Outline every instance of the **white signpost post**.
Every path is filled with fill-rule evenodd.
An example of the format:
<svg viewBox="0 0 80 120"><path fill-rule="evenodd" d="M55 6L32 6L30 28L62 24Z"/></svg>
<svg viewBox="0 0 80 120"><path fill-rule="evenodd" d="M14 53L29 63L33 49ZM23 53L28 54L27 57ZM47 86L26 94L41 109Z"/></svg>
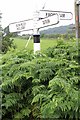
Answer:
<svg viewBox="0 0 80 120"><path fill-rule="evenodd" d="M22 21L11 23L9 25L9 32L19 32L33 30L34 44L34 54L36 51L40 51L40 38L39 29L42 28L58 24L60 20L71 20L73 15L72 14L71 12L54 11L46 10L42 10L34 12L34 16L33 19L30 19Z"/></svg>
<svg viewBox="0 0 80 120"><path fill-rule="evenodd" d="M38 13L34 13L34 20L33 18L34 22L34 27L33 31L34 43L34 54L36 51L40 51L40 38L39 29L42 28L49 26L54 25L59 23L59 19L57 14L56 14L53 16L48 17L41 19L40 20L38 15L40 15Z"/></svg>

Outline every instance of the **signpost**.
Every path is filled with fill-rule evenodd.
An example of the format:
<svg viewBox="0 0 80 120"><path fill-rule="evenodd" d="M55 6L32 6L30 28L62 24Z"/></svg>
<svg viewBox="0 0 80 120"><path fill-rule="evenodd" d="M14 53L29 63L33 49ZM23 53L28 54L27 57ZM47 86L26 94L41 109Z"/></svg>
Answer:
<svg viewBox="0 0 80 120"><path fill-rule="evenodd" d="M71 20L73 18L73 14L70 12L58 11L45 10L40 10L39 17L42 18L53 16L56 14L58 14L59 18L59 20Z"/></svg>
<svg viewBox="0 0 80 120"><path fill-rule="evenodd" d="M10 23L8 27L9 29L8 31L7 27L5 31L10 32L19 32L33 30L34 45L34 54L36 51L40 51L40 36L39 29L42 28L58 24L60 20L71 20L73 16L71 12L54 11L46 10L42 10L34 12L34 14L33 19L30 19L22 21L11 23Z"/></svg>
<svg viewBox="0 0 80 120"><path fill-rule="evenodd" d="M56 14L52 16L47 17L42 19L39 19L38 13L37 10L34 14L34 18L32 19L27 20L18 22L16 22L9 24L9 31L12 32L17 32L26 31L33 30L34 44L34 54L36 51L40 51L40 38L39 29L42 28L49 26L51 26L59 23L59 19L58 14Z"/></svg>
<svg viewBox="0 0 80 120"><path fill-rule="evenodd" d="M59 23L59 19L57 14L56 14L53 16L48 17L41 19L39 19L39 12L35 12L37 13L34 13L34 20L33 18L34 22L34 27L33 31L34 43L34 54L36 51L40 51L40 38L39 29L45 27L57 24Z"/></svg>

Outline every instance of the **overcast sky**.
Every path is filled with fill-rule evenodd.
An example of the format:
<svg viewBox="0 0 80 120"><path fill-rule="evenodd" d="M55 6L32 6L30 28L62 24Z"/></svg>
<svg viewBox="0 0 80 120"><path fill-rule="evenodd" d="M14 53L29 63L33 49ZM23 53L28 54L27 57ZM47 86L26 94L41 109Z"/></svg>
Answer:
<svg viewBox="0 0 80 120"><path fill-rule="evenodd" d="M2 26L3 28L10 24L10 23L18 21L25 20L31 18L33 18L33 12L36 10L42 9L42 8L44 5L45 3L45 9L50 10L59 11L63 11L72 12L73 14L73 19L70 21L62 21L61 25L69 24L74 23L74 0L0 0L0 11L3 13L2 18L3 16L2 21Z"/></svg>

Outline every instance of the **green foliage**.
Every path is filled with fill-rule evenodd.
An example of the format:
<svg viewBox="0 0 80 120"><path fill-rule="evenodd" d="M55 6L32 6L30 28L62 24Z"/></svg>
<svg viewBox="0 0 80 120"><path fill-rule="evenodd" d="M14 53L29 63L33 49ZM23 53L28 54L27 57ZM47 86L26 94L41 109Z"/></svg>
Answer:
<svg viewBox="0 0 80 120"><path fill-rule="evenodd" d="M77 46L72 45L68 43L65 43L61 41L59 41L55 47L47 49L44 54L38 53L34 55L32 52L27 52L27 50L19 51L14 50L10 51L9 51L3 56L2 61L0 64L2 64L0 68L2 68L3 69L2 76L3 77L2 82L0 86L2 90L2 114L3 118L1 119L6 120L6 119L11 120L17 120L15 119L22 120L31 120L44 119L42 118L49 119L59 119L72 120L70 119L76 120L80 119L80 81L79 76L80 68L78 62L78 51Z"/></svg>
<svg viewBox="0 0 80 120"><path fill-rule="evenodd" d="M18 113L16 113L13 120L17 119L21 119L25 118L25 116L29 117L30 112L31 112L29 108L24 108Z"/></svg>
<svg viewBox="0 0 80 120"><path fill-rule="evenodd" d="M13 43L13 39L10 39L11 35L12 34L8 34L8 35L2 37L2 41L1 52L5 53L9 50L11 49L9 48L15 48L15 45Z"/></svg>

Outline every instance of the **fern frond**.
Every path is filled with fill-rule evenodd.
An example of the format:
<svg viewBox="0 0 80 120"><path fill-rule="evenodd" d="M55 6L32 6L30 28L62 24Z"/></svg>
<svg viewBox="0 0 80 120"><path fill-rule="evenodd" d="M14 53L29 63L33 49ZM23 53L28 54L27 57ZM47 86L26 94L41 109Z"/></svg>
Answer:
<svg viewBox="0 0 80 120"><path fill-rule="evenodd" d="M38 102L42 103L41 102L43 101L41 100L47 98L47 95L41 94L39 94L35 96L32 101L32 104Z"/></svg>
<svg viewBox="0 0 80 120"><path fill-rule="evenodd" d="M32 89L32 93L35 97L35 95L41 93L41 91L45 89L45 86L43 85L37 85L39 86L34 86Z"/></svg>
<svg viewBox="0 0 80 120"><path fill-rule="evenodd" d="M59 87L63 90L68 94L71 89L71 86L65 79L56 77L54 78L50 81L49 82L49 86L50 88L55 86L58 87ZM58 90L59 90L59 89L58 88Z"/></svg>
<svg viewBox="0 0 80 120"><path fill-rule="evenodd" d="M21 111L15 114L13 120L17 119L20 120L26 117L29 117L29 115L31 112L31 110L27 107L22 109L21 110Z"/></svg>
<svg viewBox="0 0 80 120"><path fill-rule="evenodd" d="M18 93L11 93L7 95L6 94L4 100L5 102L1 105L4 106L5 106L7 110L9 106L10 107L13 106L22 98L22 94Z"/></svg>

